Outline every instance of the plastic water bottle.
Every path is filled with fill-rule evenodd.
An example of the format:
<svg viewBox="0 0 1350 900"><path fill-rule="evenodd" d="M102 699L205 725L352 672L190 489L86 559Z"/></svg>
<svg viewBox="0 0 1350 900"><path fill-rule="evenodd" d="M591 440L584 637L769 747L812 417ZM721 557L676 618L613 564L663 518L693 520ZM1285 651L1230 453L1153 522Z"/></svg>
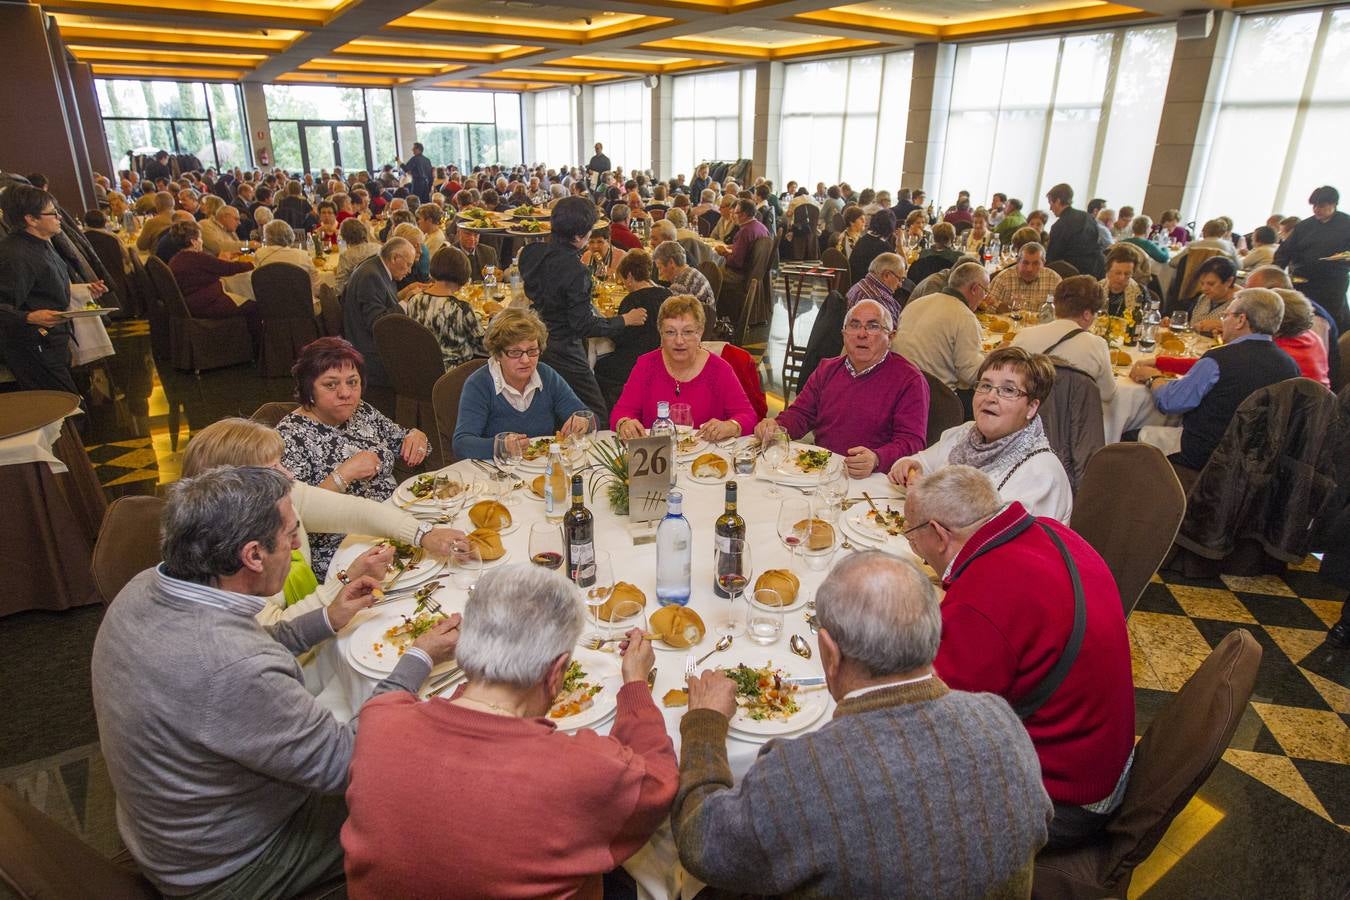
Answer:
<svg viewBox="0 0 1350 900"><path fill-rule="evenodd" d="M1047 294L1045 299L1039 308L1038 315L1039 324L1047 324L1055 321L1056 315L1053 299L1053 295Z"/></svg>
<svg viewBox="0 0 1350 900"><path fill-rule="evenodd" d="M678 491L670 491L667 498L667 514L657 527L656 536L656 590L658 603L663 606L674 605L687 606L691 593L692 532L689 523L682 513L682 494Z"/></svg>
<svg viewBox="0 0 1350 900"><path fill-rule="evenodd" d="M998 237L994 236L991 241L990 246L990 254L995 266L1001 265L1002 258L1001 253L1001 243Z"/></svg>
<svg viewBox="0 0 1350 900"><path fill-rule="evenodd" d="M554 442L549 444L544 483L544 502L546 519L550 522L561 522L567 507L567 489L568 479L562 459L560 445Z"/></svg>
<svg viewBox="0 0 1350 900"><path fill-rule="evenodd" d="M492 267L485 267L482 285L484 298L490 298L494 296L496 292L497 282L495 275L495 269Z"/></svg>
<svg viewBox="0 0 1350 900"><path fill-rule="evenodd" d="M669 417L669 401L657 401L657 417L653 422L650 432L653 436L660 435L668 435L673 441L677 432L673 422Z"/></svg>
<svg viewBox="0 0 1350 900"><path fill-rule="evenodd" d="M1147 312L1144 317L1138 344L1141 351L1151 352L1155 349L1157 341L1157 333L1161 320L1161 314L1156 301L1149 304Z"/></svg>

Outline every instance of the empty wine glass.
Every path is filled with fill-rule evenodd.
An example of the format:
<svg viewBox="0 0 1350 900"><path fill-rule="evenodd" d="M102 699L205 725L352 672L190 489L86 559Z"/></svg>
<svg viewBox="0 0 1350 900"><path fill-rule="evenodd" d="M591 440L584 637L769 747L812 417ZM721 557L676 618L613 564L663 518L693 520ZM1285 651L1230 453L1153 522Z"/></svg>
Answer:
<svg viewBox="0 0 1350 900"><path fill-rule="evenodd" d="M584 600L591 613L594 624L594 630L580 638L583 645L599 639L600 622L599 615L600 611L608 601L613 591L615 581L610 554L604 551L596 551L595 556L593 581L584 589ZM612 610L610 617L611 624L614 618Z"/></svg>
<svg viewBox="0 0 1350 900"><path fill-rule="evenodd" d="M1195 335L1191 327L1188 311L1182 310L1172 312L1169 318L1169 328L1172 333L1180 336L1184 346L1185 355L1192 356Z"/></svg>
<svg viewBox="0 0 1350 900"><path fill-rule="evenodd" d="M741 634L745 627L744 613L742 599L752 573L750 544L745 538L731 538L715 548L715 568L718 585L728 594L727 601L715 629L720 635L733 636Z"/></svg>
<svg viewBox="0 0 1350 900"><path fill-rule="evenodd" d="M531 525L528 547L532 563L555 571L561 569L565 557L562 530L559 525L545 522Z"/></svg>
<svg viewBox="0 0 1350 900"><path fill-rule="evenodd" d="M505 473L506 484L503 493L508 504L513 505L519 502L514 495L514 484L516 480L516 470L521 460L521 453L518 436L512 433L505 432L494 435L493 443L493 460L498 469Z"/></svg>
<svg viewBox="0 0 1350 900"><path fill-rule="evenodd" d="M778 468L787 457L790 441L788 433L779 427L764 439L761 451L764 461L769 470L769 488L766 494L770 497L777 497L781 495L774 476L778 474Z"/></svg>
<svg viewBox="0 0 1350 900"><path fill-rule="evenodd" d="M576 442L583 453L590 450L597 430L597 423L596 414L587 408L573 414L573 417L582 423L582 429L576 432Z"/></svg>

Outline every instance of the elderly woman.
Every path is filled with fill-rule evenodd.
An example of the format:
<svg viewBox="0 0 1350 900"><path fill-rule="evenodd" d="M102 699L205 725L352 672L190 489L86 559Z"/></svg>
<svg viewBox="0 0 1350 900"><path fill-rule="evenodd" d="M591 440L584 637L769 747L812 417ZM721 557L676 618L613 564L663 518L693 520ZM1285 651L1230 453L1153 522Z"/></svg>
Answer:
<svg viewBox="0 0 1350 900"><path fill-rule="evenodd" d="M335 290L340 297L354 269L366 259L379 253L381 246L378 242L371 240L369 228L365 223L353 217L343 220L339 228L339 236L346 246L339 254L338 263L335 273Z"/></svg>
<svg viewBox="0 0 1350 900"><path fill-rule="evenodd" d="M867 219L861 207L855 205L851 205L842 210L842 218L844 225L844 229L838 236L835 246L846 258L850 258L854 248L866 229Z"/></svg>
<svg viewBox="0 0 1350 900"><path fill-rule="evenodd" d="M1191 240L1192 236L1191 232L1181 225L1180 218L1180 211L1176 209L1169 209L1162 213L1156 225L1155 234L1172 243L1185 244Z"/></svg>
<svg viewBox="0 0 1350 900"><path fill-rule="evenodd" d="M653 257L641 249L628 252L619 263L616 274L628 291L619 308L619 315L640 308L647 311L647 320L642 326L626 329L614 338L614 350L598 359L595 366L595 375L608 404L612 407L617 401L639 357L658 348L661 343L658 327L657 317L663 303L671 294L671 290L653 283Z"/></svg>
<svg viewBox="0 0 1350 900"><path fill-rule="evenodd" d="M254 258L258 268L268 264L285 263L296 266L304 270L310 279L312 296L317 297L320 285L320 277L310 254L298 241L296 233L288 223L280 219L272 219L264 228L264 245L257 250Z"/></svg>
<svg viewBox="0 0 1350 900"><path fill-rule="evenodd" d="M590 234L586 250L581 257L582 264L588 268L594 281L606 280L616 275L619 264L624 255L624 251L614 246L611 241L610 229L606 226L594 228Z"/></svg>
<svg viewBox="0 0 1350 900"><path fill-rule="evenodd" d="M972 227L960 236L957 243L960 249L967 252L978 252L980 248L993 239L994 235L989 223L989 211L983 207L977 207L972 215Z"/></svg>
<svg viewBox="0 0 1350 900"><path fill-rule="evenodd" d="M1146 262L1140 250L1128 243L1117 243L1106 254L1106 274L1099 282L1101 306L1109 316L1125 316L1138 305L1150 302L1149 292L1134 277L1141 268L1146 272Z"/></svg>
<svg viewBox="0 0 1350 900"><path fill-rule="evenodd" d="M1006 347L993 350L978 369L974 395L974 420L945 430L934 445L911 457L900 458L889 471L890 480L905 487L922 476L949 464L970 465L988 474L1005 501L1019 500L1034 516L1047 516L1067 524L1072 510L1072 489L1062 464L1049 445L1038 411L1053 385L1055 373L1052 362L1045 355L1034 355L1019 347Z"/></svg>
<svg viewBox="0 0 1350 900"><path fill-rule="evenodd" d="M929 230L926 212L922 209L915 209L910 211L905 220L904 225L905 239L908 245L916 247L929 236Z"/></svg>
<svg viewBox="0 0 1350 900"><path fill-rule="evenodd" d="M261 337L261 319L256 301L229 294L224 290L221 278L249 271L254 265L246 261L226 261L203 251L200 227L193 221L182 221L169 227L165 238L182 244L183 248L174 254L169 262L169 267L175 278L188 309L195 318L229 318L237 316L245 317L256 348Z"/></svg>
<svg viewBox="0 0 1350 900"><path fill-rule="evenodd" d="M1284 302L1284 315L1273 342L1293 358L1302 376L1318 382L1330 388L1328 365L1328 347L1313 329L1315 315L1311 303L1305 295L1295 290L1279 288L1274 290Z"/></svg>
<svg viewBox="0 0 1350 900"><path fill-rule="evenodd" d="M466 380L461 394L453 444L456 457L472 459L492 459L494 436L504 433L514 435L522 451L530 438L562 431L565 435L582 430L586 426L575 414L587 408L566 381L549 366L538 361L548 341L548 330L537 314L528 309L506 308L490 322L484 339L489 361Z"/></svg>
<svg viewBox="0 0 1350 900"><path fill-rule="evenodd" d="M723 193L719 201L718 208L719 217L711 232L711 238L715 241L729 245L734 239L735 232L738 228L733 212L739 198L733 193Z"/></svg>
<svg viewBox="0 0 1350 900"><path fill-rule="evenodd" d="M402 222L391 229L389 234L391 238L396 237L406 240L417 252L412 269L401 279L396 284L399 291L413 284L422 284L430 281L430 256L423 231L413 222Z"/></svg>
<svg viewBox="0 0 1350 900"><path fill-rule="evenodd" d="M408 316L428 328L438 339L447 370L477 357L486 356L483 329L477 315L469 304L455 295L470 279L470 263L465 253L456 247L446 246L440 249L432 259L430 267L431 283L413 284L400 295L400 302Z"/></svg>
<svg viewBox="0 0 1350 900"><path fill-rule="evenodd" d="M657 403L663 401L688 403L691 407L694 425L705 440L718 441L748 433L755 427L757 416L732 368L722 358L711 353L700 345L705 323L703 305L692 295L674 295L663 302L657 316L660 348L639 357L612 413L615 431L624 439L643 436L656 418Z"/></svg>
<svg viewBox="0 0 1350 900"><path fill-rule="evenodd" d="M338 494L296 481L290 495L300 522L300 549L292 551L292 570L281 593L268 598L269 603L257 617L263 625L290 618L332 602L342 584L363 576L382 578L393 559L393 548L385 544L368 550L332 579L320 584L313 574L307 531L376 535L427 548L433 555L446 556L464 533L450 528L434 527L391 505L355 496ZM193 434L183 455L181 478L188 478L219 466L257 466L277 469L292 474L281 465L285 444L277 430L247 419L226 417Z"/></svg>
<svg viewBox="0 0 1350 900"><path fill-rule="evenodd" d="M1170 257L1170 251L1168 247L1160 245L1148 237L1152 230L1153 224L1150 217L1143 215L1133 216L1130 227L1130 235L1122 239L1121 243L1129 244L1138 247L1152 260L1160 264L1168 264Z"/></svg>
<svg viewBox="0 0 1350 900"><path fill-rule="evenodd" d="M418 429L403 429L361 399L365 375L365 358L346 340L327 336L305 346L293 368L299 407L276 426L285 443L282 462L298 481L339 493L380 500L387 499L397 488L392 472L396 457L411 467L422 464L430 451L429 438ZM343 534L325 532L310 534L311 557L315 575L323 579Z"/></svg>
<svg viewBox="0 0 1350 900"><path fill-rule="evenodd" d="M1219 317L1232 301L1238 289L1236 281L1237 267L1229 258L1217 255L1204 261L1196 271L1198 276L1196 284L1200 292L1191 310L1192 328L1198 332L1212 335L1221 331L1222 325Z"/></svg>
<svg viewBox="0 0 1350 900"><path fill-rule="evenodd" d="M119 192L113 191L107 193L108 211L108 216L111 221L121 224L122 216L128 211L128 207L125 196Z"/></svg>

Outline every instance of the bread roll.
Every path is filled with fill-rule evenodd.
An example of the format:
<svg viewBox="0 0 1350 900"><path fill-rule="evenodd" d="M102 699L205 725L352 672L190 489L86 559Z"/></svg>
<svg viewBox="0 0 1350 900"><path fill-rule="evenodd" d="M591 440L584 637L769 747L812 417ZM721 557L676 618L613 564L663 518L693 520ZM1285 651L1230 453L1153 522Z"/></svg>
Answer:
<svg viewBox="0 0 1350 900"><path fill-rule="evenodd" d="M809 521L809 531L805 544L806 550L823 550L832 547L835 540L833 527L823 520L814 518ZM794 531L806 531L808 527L808 520L801 520L794 525Z"/></svg>
<svg viewBox="0 0 1350 900"><path fill-rule="evenodd" d="M1111 362L1113 366L1129 366L1133 364L1133 357L1127 352L1119 349L1115 349L1110 351Z"/></svg>
<svg viewBox="0 0 1350 900"><path fill-rule="evenodd" d="M530 484L530 489L532 493L538 497L543 498L545 494L544 484L545 476L541 474L535 477Z"/></svg>
<svg viewBox="0 0 1350 900"><path fill-rule="evenodd" d="M476 503L470 508L469 515L470 521L479 529L502 529L509 528L512 523L512 518L508 509L498 501L492 500L484 500Z"/></svg>
<svg viewBox="0 0 1350 900"><path fill-rule="evenodd" d="M990 319L988 326L989 331L996 333L1004 333L1009 331L1011 327L1011 322L1007 319L995 316Z"/></svg>
<svg viewBox="0 0 1350 900"><path fill-rule="evenodd" d="M713 453L704 453L695 459L691 466L691 474L696 477L713 478L722 478L728 474L729 467L725 458Z"/></svg>
<svg viewBox="0 0 1350 900"><path fill-rule="evenodd" d="M659 634L662 641L668 646L681 649L690 647L701 641L706 631L704 623L695 611L686 607L672 605L663 607L650 615L650 624L652 632Z"/></svg>
<svg viewBox="0 0 1350 900"><path fill-rule="evenodd" d="M630 600L636 602L645 608L647 601L647 596L641 590L631 583L621 581L616 583L605 604L598 609L597 616L604 621L614 621L613 615L620 602Z"/></svg>
<svg viewBox="0 0 1350 900"><path fill-rule="evenodd" d="M762 573L756 581L754 587L756 591L765 589L775 591L781 599L781 606L790 606L794 603L800 588L800 582L797 576L789 570L781 569L769 569Z"/></svg>
<svg viewBox="0 0 1350 900"><path fill-rule="evenodd" d="M481 558L484 562L494 561L504 556L505 552L499 532L489 528L478 528L468 534L466 538L472 546L478 550Z"/></svg>
<svg viewBox="0 0 1350 900"><path fill-rule="evenodd" d="M495 300L488 300L483 303L483 311L490 317L495 315L504 309L503 305L499 302Z"/></svg>

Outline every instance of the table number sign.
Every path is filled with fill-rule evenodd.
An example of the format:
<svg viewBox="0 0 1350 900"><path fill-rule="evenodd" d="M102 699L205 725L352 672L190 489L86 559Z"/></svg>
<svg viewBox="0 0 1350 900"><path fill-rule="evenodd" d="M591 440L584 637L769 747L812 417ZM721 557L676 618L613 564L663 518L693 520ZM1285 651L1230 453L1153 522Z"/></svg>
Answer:
<svg viewBox="0 0 1350 900"><path fill-rule="evenodd" d="M629 480L629 519L635 523L653 522L665 517L666 511L666 498L672 486L675 472L673 443L669 436L659 435L627 440L626 450Z"/></svg>

